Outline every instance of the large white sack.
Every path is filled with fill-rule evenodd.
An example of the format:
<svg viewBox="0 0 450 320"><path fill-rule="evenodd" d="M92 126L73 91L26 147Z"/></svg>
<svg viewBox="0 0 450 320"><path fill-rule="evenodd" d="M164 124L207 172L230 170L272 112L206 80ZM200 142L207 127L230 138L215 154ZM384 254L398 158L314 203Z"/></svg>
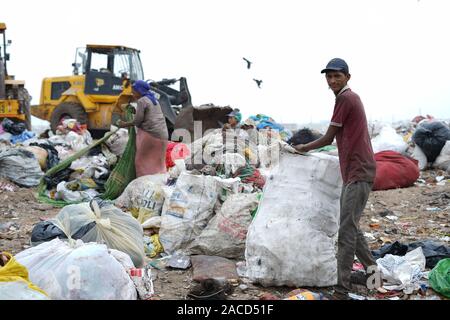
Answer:
<svg viewBox="0 0 450 320"><path fill-rule="evenodd" d="M38 291L34 290L28 286L28 283L24 281L14 281L10 282L0 282L0 300L49 300L49 297Z"/></svg>
<svg viewBox="0 0 450 320"><path fill-rule="evenodd" d="M119 128L105 143L107 145L111 152L117 156L122 156L123 153L125 149L129 138L128 135L128 130L123 128Z"/></svg>
<svg viewBox="0 0 450 320"><path fill-rule="evenodd" d="M164 190L169 174L158 174L154 175L148 175L140 177L130 182L121 195L115 201L115 205L121 208L131 211L141 224L152 217L161 215L163 205L165 199Z"/></svg>
<svg viewBox="0 0 450 320"><path fill-rule="evenodd" d="M169 198L167 197L163 207L160 233L160 241L166 253L173 254L176 250L184 248L205 228L213 213L213 209L218 197L218 183L214 176L193 175L183 171L178 179L175 187Z"/></svg>
<svg viewBox="0 0 450 320"><path fill-rule="evenodd" d="M279 166L273 172L272 178L267 180L263 195L255 218L249 228L247 236L245 257L247 264L247 275L252 281L260 283L265 286L275 285L280 286L284 285L297 287L306 286L329 286L337 284L337 265L335 248L339 222L339 203L342 181L337 157L316 153L304 156L287 153L282 153Z"/></svg>
<svg viewBox="0 0 450 320"><path fill-rule="evenodd" d="M396 133L395 129L390 126L384 126L381 130L380 134L371 140L372 144L373 152L376 153L383 151L391 150L400 153L404 153L408 147L408 146L400 135Z"/></svg>
<svg viewBox="0 0 450 320"><path fill-rule="evenodd" d="M434 168L445 170L450 173L450 140L448 140L441 151L441 152L434 162L433 165Z"/></svg>
<svg viewBox="0 0 450 320"><path fill-rule="evenodd" d="M248 229L252 219L251 213L258 207L258 193L253 193L249 194L233 194L229 196L223 204L220 210L210 221L207 226L200 235L192 243L189 248L190 253L195 254L201 254L215 256L219 256L227 258L243 258L245 250L245 241Z"/></svg>
<svg viewBox="0 0 450 320"><path fill-rule="evenodd" d="M413 152L411 156L413 158L417 160L418 162L418 166L420 170L424 170L427 168L428 162L426 155L424 153L421 148L417 145L415 145Z"/></svg>
<svg viewBox="0 0 450 320"><path fill-rule="evenodd" d="M70 243L55 239L26 250L16 255L17 261L27 267L31 281L45 291L52 299L63 300L137 300L137 294L133 282L120 262L110 253L105 245L90 243L85 244L80 240Z"/></svg>

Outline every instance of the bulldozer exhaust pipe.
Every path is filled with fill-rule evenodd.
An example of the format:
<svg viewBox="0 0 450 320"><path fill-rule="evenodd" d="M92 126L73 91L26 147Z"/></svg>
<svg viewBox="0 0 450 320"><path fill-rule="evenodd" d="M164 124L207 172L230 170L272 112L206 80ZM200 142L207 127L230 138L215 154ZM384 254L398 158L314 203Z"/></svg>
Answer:
<svg viewBox="0 0 450 320"><path fill-rule="evenodd" d="M6 99L6 89L5 80L6 78L4 64L3 60L0 56L0 100L2 100Z"/></svg>

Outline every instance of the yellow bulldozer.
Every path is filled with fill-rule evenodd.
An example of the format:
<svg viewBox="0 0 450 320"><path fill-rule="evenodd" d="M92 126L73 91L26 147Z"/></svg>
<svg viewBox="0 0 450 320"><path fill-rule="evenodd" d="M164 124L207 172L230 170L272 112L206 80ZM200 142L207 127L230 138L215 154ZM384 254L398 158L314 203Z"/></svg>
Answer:
<svg viewBox="0 0 450 320"><path fill-rule="evenodd" d="M139 54L140 50L118 45L97 45L89 44L84 48L77 48L73 68L72 76L44 78L42 82L40 104L31 106L31 114L41 119L49 121L53 132L62 121L67 118L77 119L82 125L86 125L89 130L96 135L98 131L103 132L109 129L111 125L124 116L125 107L132 102L131 85L134 81L145 79ZM147 80L160 103L170 134L174 129L183 128L193 132L193 121L202 119L205 124L203 130L219 127L226 121L226 116L232 109L228 107L220 107L202 108L198 110L192 106L191 97L187 84L186 78L182 77L178 79L166 79L159 81L151 81ZM178 82L179 89L174 88Z"/></svg>
<svg viewBox="0 0 450 320"><path fill-rule="evenodd" d="M25 81L19 80L15 80L14 76L8 74L7 61L9 61L10 57L6 50L7 45L11 44L11 40L6 41L6 24L0 22L0 35L3 39L3 45L0 44L0 123L5 117L16 122L21 122L25 123L26 129L31 130L31 123L30 104L31 98L28 92L25 88Z"/></svg>

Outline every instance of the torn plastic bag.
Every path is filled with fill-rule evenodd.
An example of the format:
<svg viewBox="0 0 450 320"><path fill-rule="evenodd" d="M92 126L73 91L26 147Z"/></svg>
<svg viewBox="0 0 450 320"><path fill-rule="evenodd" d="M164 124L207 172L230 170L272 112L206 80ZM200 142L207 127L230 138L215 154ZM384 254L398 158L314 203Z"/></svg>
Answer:
<svg viewBox="0 0 450 320"><path fill-rule="evenodd" d="M426 263L425 257L423 254L422 248L418 248L409 252L404 256L396 256L389 254L386 255L382 258L376 260L379 270L382 272L383 276L387 281L383 287L388 290L403 290L409 294L420 287L419 281L422 278Z"/></svg>
<svg viewBox="0 0 450 320"><path fill-rule="evenodd" d="M39 185L41 179L44 174L41 169L38 161L33 154L29 151L21 149L7 149L7 150L0 152L0 177L6 177L18 185L24 187L34 187Z"/></svg>
<svg viewBox="0 0 450 320"><path fill-rule="evenodd" d="M64 232L67 236L72 238L82 227L94 222L95 226L89 230L86 234L81 237L84 242L90 242L105 243L109 248L118 250L127 253L131 258L136 267L141 267L144 262L143 229L139 222L131 216L123 212L119 209L111 205L106 205L100 209L95 201L91 201L91 207L89 203L84 203L65 206L51 222Z"/></svg>
<svg viewBox="0 0 450 320"><path fill-rule="evenodd" d="M122 265L104 244L90 243L84 243L80 239L70 243L55 239L23 251L16 256L17 261L27 267L31 281L44 290L52 299L63 300L137 300L137 295L135 286Z"/></svg>

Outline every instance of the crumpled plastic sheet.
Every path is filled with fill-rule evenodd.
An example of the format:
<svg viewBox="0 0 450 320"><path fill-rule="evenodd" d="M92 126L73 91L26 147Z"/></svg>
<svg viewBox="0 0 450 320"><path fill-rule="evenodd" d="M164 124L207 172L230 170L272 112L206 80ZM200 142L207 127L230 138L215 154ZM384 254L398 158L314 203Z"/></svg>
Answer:
<svg viewBox="0 0 450 320"><path fill-rule="evenodd" d="M409 294L420 287L420 279L426 274L424 273L426 261L421 246L403 256L396 256L389 254L386 255L382 258L376 260L378 266L383 275L383 278L388 281L384 286L385 289L390 290L402 290L407 294Z"/></svg>

